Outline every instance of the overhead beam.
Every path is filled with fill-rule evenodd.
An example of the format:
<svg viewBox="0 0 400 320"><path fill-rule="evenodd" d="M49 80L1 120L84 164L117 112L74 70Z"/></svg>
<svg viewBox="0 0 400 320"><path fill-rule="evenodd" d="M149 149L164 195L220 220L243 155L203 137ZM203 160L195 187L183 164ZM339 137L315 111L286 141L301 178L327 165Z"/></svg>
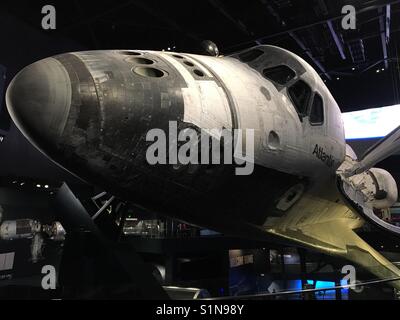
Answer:
<svg viewBox="0 0 400 320"><path fill-rule="evenodd" d="M330 80L331 80L331 76L327 73L324 67L319 60L316 59L312 54L311 50L307 48L303 42L300 39L294 32L289 32L289 34L296 42L300 47L310 58L314 63L326 77ZM266 7L268 11L276 20L281 25L283 21L279 14L271 5L268 0L260 0L262 4ZM338 40L339 40L336 34L335 32L335 34ZM345 53L342 50L343 54Z"/></svg>
<svg viewBox="0 0 400 320"><path fill-rule="evenodd" d="M287 35L291 32L295 32L311 28L317 26L325 24L330 20L333 22L339 20L343 18L343 14L336 16L328 17L325 19L321 20L305 25L297 26L272 34L264 36L254 40L252 40L232 46L224 48L226 51L231 50L235 50L235 48L245 46L245 45L249 46L255 43L255 42L264 43L268 40L272 39L276 37ZM370 2L365 6L360 7L356 8L357 13L358 15L372 10L376 10L380 8L386 7L388 5L400 4L400 0L387 0L382 2L377 0L372 3Z"/></svg>
<svg viewBox="0 0 400 320"><path fill-rule="evenodd" d="M209 3L214 7L223 15L229 20L240 30L245 34L249 36L251 36L251 32L249 32L247 28L243 22L234 18L227 10L219 0L208 0Z"/></svg>
<svg viewBox="0 0 400 320"><path fill-rule="evenodd" d="M325 68L320 61L313 56L311 50L305 46L305 45L297 35L293 32L289 32L289 34L292 38L307 55L320 70L322 74L323 74L330 80L331 80L331 76L327 73Z"/></svg>
<svg viewBox="0 0 400 320"><path fill-rule="evenodd" d="M386 33L387 43L389 43L390 39L390 34L391 16L391 5L387 5L386 8Z"/></svg>
<svg viewBox="0 0 400 320"><path fill-rule="evenodd" d="M339 20L343 18L343 14L340 14L340 15L333 17L325 19L306 25L295 27L289 30L287 30L277 33L269 35L263 37L258 39L260 41L264 41L268 39L287 34L287 33L292 32L298 31L311 28L312 27L320 25L327 23L328 20L334 21ZM389 5L398 4L400 3L400 0L390 0L392 1L387 1L383 4L378 1L375 1L379 3L379 4L364 6L366 7L356 8L357 15L358 14L360 14L385 7Z"/></svg>
<svg viewBox="0 0 400 320"><path fill-rule="evenodd" d="M388 5L384 8L380 8L379 11L381 14L379 21L380 25L381 40L382 44L383 56L385 65L385 69L389 69L388 56L388 46L390 39L390 35L391 13L391 7L392 6Z"/></svg>
<svg viewBox="0 0 400 320"><path fill-rule="evenodd" d="M346 57L344 49L342 42L339 38L338 36L331 20L328 20L327 23L329 29L331 33L333 39L340 54L340 55L343 60L346 60Z"/></svg>
<svg viewBox="0 0 400 320"><path fill-rule="evenodd" d="M377 33L373 33L365 35L366 36L359 37L359 39L366 40L378 37L381 37L381 32ZM391 35L395 34L400 32L400 28L391 28ZM356 40L354 39L349 39L349 41Z"/></svg>
<svg viewBox="0 0 400 320"><path fill-rule="evenodd" d="M354 76L355 73L360 74L364 73L374 68L380 64L385 61L382 59L378 59L380 60L374 60L373 62L369 63L364 63L357 65L357 69L360 71L354 71L350 72L345 70L349 70L348 66L335 69L332 69L326 72L334 76L334 75L345 76ZM389 61L399 62L399 59L393 58L388 58Z"/></svg>

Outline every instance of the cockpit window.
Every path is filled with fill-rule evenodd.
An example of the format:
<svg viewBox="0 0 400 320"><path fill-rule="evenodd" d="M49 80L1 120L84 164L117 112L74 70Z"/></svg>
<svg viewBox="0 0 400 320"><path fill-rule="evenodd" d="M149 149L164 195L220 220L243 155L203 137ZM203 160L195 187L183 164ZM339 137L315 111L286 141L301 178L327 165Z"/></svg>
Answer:
<svg viewBox="0 0 400 320"><path fill-rule="evenodd" d="M261 50L257 49L254 49L243 53L239 55L239 58L242 62L247 63L255 60L265 53Z"/></svg>
<svg viewBox="0 0 400 320"><path fill-rule="evenodd" d="M273 68L264 69L263 72L264 77L277 83L280 85L285 85L290 81L296 77L296 73L290 68L284 65L280 65L282 66L273 67Z"/></svg>
<svg viewBox="0 0 400 320"><path fill-rule="evenodd" d="M323 124L324 120L324 109L323 100L319 94L315 94L312 107L311 108L310 119L310 123L313 125L319 125Z"/></svg>
<svg viewBox="0 0 400 320"><path fill-rule="evenodd" d="M292 85L288 90L290 96L296 108L298 113L300 116L304 116L307 114L307 110L310 102L311 94L311 89L309 85L300 79L299 81Z"/></svg>

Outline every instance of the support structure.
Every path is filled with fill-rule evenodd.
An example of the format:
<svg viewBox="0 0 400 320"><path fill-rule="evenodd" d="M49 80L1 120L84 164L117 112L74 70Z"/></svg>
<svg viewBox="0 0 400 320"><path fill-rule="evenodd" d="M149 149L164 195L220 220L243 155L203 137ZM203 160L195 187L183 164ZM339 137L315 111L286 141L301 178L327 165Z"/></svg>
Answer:
<svg viewBox="0 0 400 320"><path fill-rule="evenodd" d="M152 274L147 265L129 244L117 242L106 237L100 226L96 225L85 209L65 183L60 189L55 200L54 206L58 215L57 219L61 222L67 232L64 251L60 269L60 283L66 298L122 299L168 299L167 295Z"/></svg>
<svg viewBox="0 0 400 320"><path fill-rule="evenodd" d="M391 5L389 4L384 7L385 8L380 8L379 11L381 15L379 19L380 27L381 38L383 54L385 69L388 69L389 65L388 58L388 46L390 39L390 34L391 12Z"/></svg>

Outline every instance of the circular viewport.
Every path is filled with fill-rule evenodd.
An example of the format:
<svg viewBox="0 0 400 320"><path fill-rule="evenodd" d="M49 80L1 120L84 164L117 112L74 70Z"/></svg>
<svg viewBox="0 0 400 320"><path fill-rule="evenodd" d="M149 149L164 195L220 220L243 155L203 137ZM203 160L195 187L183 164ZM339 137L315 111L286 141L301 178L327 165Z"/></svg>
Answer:
<svg viewBox="0 0 400 320"><path fill-rule="evenodd" d="M163 71L155 68L149 67L136 67L133 71L137 74L138 74L142 76L158 78L163 77L166 73Z"/></svg>

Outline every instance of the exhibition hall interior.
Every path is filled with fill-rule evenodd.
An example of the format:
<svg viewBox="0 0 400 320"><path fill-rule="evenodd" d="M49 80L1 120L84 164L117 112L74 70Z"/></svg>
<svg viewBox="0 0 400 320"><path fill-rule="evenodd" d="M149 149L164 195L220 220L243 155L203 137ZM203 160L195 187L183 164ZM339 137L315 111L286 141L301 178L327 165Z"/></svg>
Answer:
<svg viewBox="0 0 400 320"><path fill-rule="evenodd" d="M262 0L236 1L221 0L169 1L146 0L90 1L41 1L15 0L0 2L0 299L33 300L106 299L223 301L228 300L400 300L400 34L400 0Z"/></svg>

